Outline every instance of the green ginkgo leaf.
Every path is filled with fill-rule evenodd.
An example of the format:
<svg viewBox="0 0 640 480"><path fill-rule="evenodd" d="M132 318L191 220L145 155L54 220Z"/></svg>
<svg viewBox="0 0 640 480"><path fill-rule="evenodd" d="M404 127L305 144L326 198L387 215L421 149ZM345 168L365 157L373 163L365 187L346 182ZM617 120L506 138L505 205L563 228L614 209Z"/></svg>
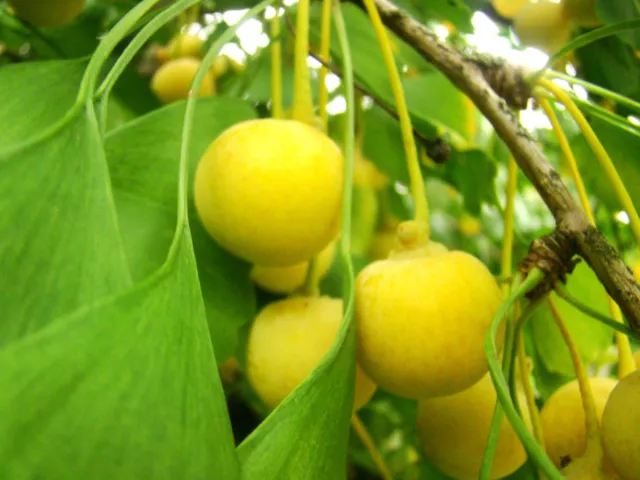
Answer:
<svg viewBox="0 0 640 480"><path fill-rule="evenodd" d="M182 227L173 246L169 261L155 274L119 296L109 298L57 320L39 332L0 351L0 409L3 419L0 423L0 478L11 480L57 479L62 480L148 479L161 480L236 479L238 469L229 419L209 337L188 227Z"/></svg>
<svg viewBox="0 0 640 480"><path fill-rule="evenodd" d="M0 123L8 133L3 132L0 144L0 262L2 269L0 284L0 303L3 312L0 321L0 345L4 345L44 326L55 318L69 313L104 296L124 290L130 283L126 262L121 244L103 149L93 106L80 104L73 107L82 65L76 61L32 63L21 66L3 68L0 72L3 98L9 99L7 108L0 109ZM59 96L42 95L52 84ZM34 94L27 96L20 90L23 86Z"/></svg>
<svg viewBox="0 0 640 480"><path fill-rule="evenodd" d="M175 227L178 187L176 179L179 166L181 130L186 105L182 102L148 114L110 133L104 141L125 251L134 280L139 280L150 274L164 262L173 237ZM218 360L223 361L233 353L237 342L236 329L255 316L254 289L249 278L249 265L223 250L205 231L192 206L191 211L192 237L198 263L198 271L213 343ZM190 143L189 169L192 179L200 157L211 141L230 126L241 121L255 118L255 112L241 99L218 97L198 100ZM189 186L189 202L193 206L192 180Z"/></svg>

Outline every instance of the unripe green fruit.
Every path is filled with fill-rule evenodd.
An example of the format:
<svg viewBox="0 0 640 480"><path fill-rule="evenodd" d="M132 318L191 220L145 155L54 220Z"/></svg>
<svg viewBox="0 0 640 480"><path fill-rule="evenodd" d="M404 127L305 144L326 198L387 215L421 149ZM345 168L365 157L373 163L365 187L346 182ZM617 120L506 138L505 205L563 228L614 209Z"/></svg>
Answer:
<svg viewBox="0 0 640 480"><path fill-rule="evenodd" d="M585 455L586 438L585 415L578 382L574 380L564 385L554 392L544 405L540 413L540 417L547 453L556 466L560 467L568 460L574 460ZM594 399L598 419L602 418L603 411L610 394L617 382L613 379L605 377L594 377L589 379Z"/></svg>
<svg viewBox="0 0 640 480"><path fill-rule="evenodd" d="M606 455L612 465L624 480L637 480L640 476L640 438L638 434L638 427L640 423L640 371L635 371L620 380L611 393L604 409L601 425L603 443Z"/></svg>
<svg viewBox="0 0 640 480"><path fill-rule="evenodd" d="M237 256L257 265L268 266L287 266L306 261L322 250L336 236L339 227L341 202L343 189L343 158L339 148L330 138L315 128L294 120L262 119L242 122L226 130L210 145L200 160L195 176L195 203L197 211L207 231L221 246Z"/></svg>
<svg viewBox="0 0 640 480"><path fill-rule="evenodd" d="M252 281L264 290L274 293L281 294L289 294L302 287L305 281L309 266L309 261L304 261L291 266L279 267L267 267L256 265L253 266L250 274ZM333 261L336 248L336 241L330 243L327 247L319 253L316 266L318 279L321 279L325 277Z"/></svg>
<svg viewBox="0 0 640 480"><path fill-rule="evenodd" d="M20 18L38 27L48 27L52 28L59 27L67 23L77 16L83 9L85 4L84 0L10 0L9 2Z"/></svg>
<svg viewBox="0 0 640 480"><path fill-rule="evenodd" d="M450 395L470 387L486 373L488 368L483 348L485 335L502 299L500 288L489 270L475 257L460 251L448 251L440 244L429 253L428 247L418 251L394 252L388 260L376 261L361 271L356 280L356 316L358 324L358 356L363 369L378 385L399 396L415 398ZM403 231L402 224L398 230L400 237Z"/></svg>
<svg viewBox="0 0 640 480"><path fill-rule="evenodd" d="M524 45L536 47L547 53L553 53L570 39L571 23L562 4L548 0L533 1L529 0L520 10L514 19L513 27L520 40Z"/></svg>
<svg viewBox="0 0 640 480"><path fill-rule="evenodd" d="M188 97L191 89L191 84L200 66L200 60L190 57L184 57L169 61L160 67L155 73L151 82L151 88L160 100L165 104L185 99ZM199 96L203 97L213 95L213 79L210 73L207 71L199 91Z"/></svg>
<svg viewBox="0 0 640 480"><path fill-rule="evenodd" d="M527 1L528 0L492 0L492 4L495 9L502 17L510 19L517 15L518 13Z"/></svg>
<svg viewBox="0 0 640 480"><path fill-rule="evenodd" d="M570 19L579 26L584 27L597 27L603 24L602 23L597 15L595 7L596 0L563 0L563 5Z"/></svg>
<svg viewBox="0 0 640 480"><path fill-rule="evenodd" d="M291 297L268 305L259 314L252 325L247 346L247 374L252 387L268 407L274 408L306 378L331 348L343 320L342 300L323 296L324 297ZM356 374L354 400L354 411L368 402L377 387L356 365Z"/></svg>
<svg viewBox="0 0 640 480"><path fill-rule="evenodd" d="M482 379L467 389L453 395L419 400L418 404L417 431L425 456L444 473L456 479L477 479L479 474L496 403L497 395L488 373ZM506 476L518 469L527 459L526 453L516 434L507 419L503 418L490 478L494 479Z"/></svg>

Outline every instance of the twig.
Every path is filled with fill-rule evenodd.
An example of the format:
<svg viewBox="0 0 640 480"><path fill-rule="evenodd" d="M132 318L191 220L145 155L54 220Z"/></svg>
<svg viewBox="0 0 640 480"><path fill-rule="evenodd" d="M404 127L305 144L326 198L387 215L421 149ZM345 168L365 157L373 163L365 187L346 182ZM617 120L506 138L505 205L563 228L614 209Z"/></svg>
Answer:
<svg viewBox="0 0 640 480"><path fill-rule="evenodd" d="M634 330L640 331L640 289L628 267L623 263L618 253L598 230L590 224L588 219L556 172L545 157L540 147L521 125L512 111L492 87L492 80L478 64L477 59L470 58L443 42L425 27L388 0L374 0L386 25L447 77L459 89L469 97L493 126L496 132L509 148L519 166L532 183L555 218L558 231L572 238L574 253L579 253L589 264L609 294L618 304ZM502 70L501 80L508 79L515 86L524 83L520 69L496 59L492 68ZM354 0L357 5L362 8L361 4ZM522 92L518 91L516 97Z"/></svg>

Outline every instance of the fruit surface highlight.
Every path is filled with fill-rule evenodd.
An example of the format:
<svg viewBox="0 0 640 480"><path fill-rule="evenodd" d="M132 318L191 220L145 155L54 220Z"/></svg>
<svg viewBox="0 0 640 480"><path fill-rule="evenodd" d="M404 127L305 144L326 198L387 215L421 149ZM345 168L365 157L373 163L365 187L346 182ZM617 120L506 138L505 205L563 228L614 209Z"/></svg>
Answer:
<svg viewBox="0 0 640 480"><path fill-rule="evenodd" d="M602 418L601 425L603 444L607 457L614 468L624 480L635 480L640 478L640 438L638 434L638 427L640 423L640 371L636 371L621 379L613 390L605 406Z"/></svg>
<svg viewBox="0 0 640 480"><path fill-rule="evenodd" d="M578 382L574 380L564 385L554 392L544 405L541 411L540 416L547 452L549 456L556 466L561 467L569 461L582 457L585 452L586 440L585 416L581 397ZM601 419L605 405L610 394L617 382L613 379L605 377L593 377L589 379L594 399L597 417Z"/></svg>
<svg viewBox="0 0 640 480"><path fill-rule="evenodd" d="M419 439L426 457L443 472L454 478L463 480L477 479L485 450L497 396L490 377L487 373L482 379L467 389L453 395L420 400L418 404L417 430ZM527 459L526 453L516 434L507 419L503 417L500 429L499 437L490 478L498 478L506 476L518 469Z"/></svg>
<svg viewBox="0 0 640 480"><path fill-rule="evenodd" d="M343 158L340 149L330 138L315 128L294 120L261 119L246 121L232 126L211 143L199 162L195 177L195 203L197 211L207 231L220 245L232 253L254 264L265 266L287 266L306 261L322 250L336 236L339 227L343 182Z"/></svg>
<svg viewBox="0 0 640 480"><path fill-rule="evenodd" d="M549 0L530 1L523 6L515 17L513 27L520 40L524 45L536 47L547 53L552 53L569 40L571 29L571 22L562 4Z"/></svg>
<svg viewBox="0 0 640 480"><path fill-rule="evenodd" d="M85 0L10 0L9 2L19 17L38 27L47 27L52 28L59 27L67 23L77 16L84 8Z"/></svg>
<svg viewBox="0 0 640 480"><path fill-rule="evenodd" d="M291 266L279 267L267 267L256 265L252 267L250 275L253 282L263 289L270 292L280 294L289 294L302 287L305 281L309 265L309 261L304 261ZM330 243L327 247L319 253L317 261L317 275L320 280L326 276L334 258L336 249L336 241Z"/></svg>
<svg viewBox="0 0 640 480"><path fill-rule="evenodd" d="M441 245L431 242L422 249L394 252L388 260L376 261L361 271L356 280L356 316L358 324L358 354L360 363L365 371L378 385L399 396L414 398L448 395L462 391L475 383L486 373L488 368L483 348L484 338L502 299L500 289L491 272L476 258L462 251L448 251ZM403 224L397 231L403 236Z"/></svg>
<svg viewBox="0 0 640 480"><path fill-rule="evenodd" d="M153 76L151 83L151 88L160 100L166 104L185 99L187 98L191 89L191 84L201 63L198 59L190 57L184 57L169 61L160 67ZM213 78L209 72L207 72L199 91L199 96L203 97L213 95Z"/></svg>
<svg viewBox="0 0 640 480"><path fill-rule="evenodd" d="M180 34L175 37L167 44L166 49L167 55L171 58L192 57L196 58L201 56L201 49L204 42L199 36L191 34Z"/></svg>
<svg viewBox="0 0 640 480"><path fill-rule="evenodd" d="M252 325L247 346L247 374L252 387L268 407L274 408L306 378L330 349L335 339L343 319L342 300L324 296L322 297L292 297L269 304L259 314ZM354 410L358 409L370 399L377 386L356 366L356 374L354 400Z"/></svg>

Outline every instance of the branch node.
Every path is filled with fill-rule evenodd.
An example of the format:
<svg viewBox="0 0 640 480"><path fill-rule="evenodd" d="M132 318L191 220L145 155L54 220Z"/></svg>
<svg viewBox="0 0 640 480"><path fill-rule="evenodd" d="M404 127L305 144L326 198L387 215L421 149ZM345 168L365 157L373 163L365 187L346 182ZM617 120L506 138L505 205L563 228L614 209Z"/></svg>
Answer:
<svg viewBox="0 0 640 480"><path fill-rule="evenodd" d="M545 280L526 296L531 300L540 299L552 290L557 282L566 283L567 275L571 273L581 259L575 258L576 248L575 243L570 235L557 229L551 233L533 241L530 246L528 255L523 259L518 268L522 272L527 275L532 268L537 267L545 273Z"/></svg>
<svg viewBox="0 0 640 480"><path fill-rule="evenodd" d="M520 110L526 108L530 98L532 97L532 88L524 79L524 69L507 63L506 60L477 53L468 57L471 62L478 67L487 82L496 93L511 107Z"/></svg>

